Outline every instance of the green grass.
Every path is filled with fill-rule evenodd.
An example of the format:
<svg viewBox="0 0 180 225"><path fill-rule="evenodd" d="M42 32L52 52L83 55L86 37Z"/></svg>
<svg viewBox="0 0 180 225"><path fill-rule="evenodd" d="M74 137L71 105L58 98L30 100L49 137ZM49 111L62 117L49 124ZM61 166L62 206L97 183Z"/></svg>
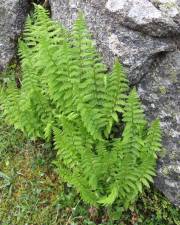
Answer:
<svg viewBox="0 0 180 225"><path fill-rule="evenodd" d="M55 156L55 152L42 142L29 142L19 131L15 131L14 128L7 126L1 116L0 129L0 225L71 225L80 224L84 225L88 224L119 225L167 225L180 225L180 211L176 208L162 195L153 189L148 193L144 193L135 204L127 212L123 212L121 208L117 205L112 208L107 209L103 208L99 209L93 208L83 203L73 189L65 185L59 180L52 163Z"/></svg>

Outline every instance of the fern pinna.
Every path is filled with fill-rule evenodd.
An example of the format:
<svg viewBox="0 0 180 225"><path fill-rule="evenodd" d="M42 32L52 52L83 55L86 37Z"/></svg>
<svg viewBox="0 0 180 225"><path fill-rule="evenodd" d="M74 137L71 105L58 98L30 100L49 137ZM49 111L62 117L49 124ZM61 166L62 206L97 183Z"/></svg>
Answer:
<svg viewBox="0 0 180 225"><path fill-rule="evenodd" d="M107 70L96 50L95 45L87 28L82 13L77 19L71 32L67 31L64 27L49 19L48 13L41 6L35 6L34 16L27 19L23 38L19 45L19 55L21 59L22 75L22 85L20 89L9 87L3 90L1 99L7 121L28 134L32 138L40 138L49 139L53 132L55 147L57 151L56 165L60 175L65 181L73 185L80 194L83 200L93 205L112 205L117 198L126 208L134 201L145 185L148 187L155 173L156 156L161 147L161 134L158 120L154 121L149 128L142 109L140 101L135 88L129 91L128 81L123 71L121 64L116 60L111 74L107 74ZM119 116L121 116L124 127L120 138L115 138L113 134L113 127L119 123Z"/></svg>

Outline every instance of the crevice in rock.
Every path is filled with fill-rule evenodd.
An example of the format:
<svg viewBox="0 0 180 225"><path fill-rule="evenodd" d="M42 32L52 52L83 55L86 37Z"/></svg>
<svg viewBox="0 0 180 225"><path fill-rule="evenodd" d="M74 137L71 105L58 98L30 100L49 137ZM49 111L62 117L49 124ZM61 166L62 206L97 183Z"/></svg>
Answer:
<svg viewBox="0 0 180 225"><path fill-rule="evenodd" d="M28 0L31 5L34 3L37 4L41 5L48 10L50 10L50 7L49 0Z"/></svg>
<svg viewBox="0 0 180 225"><path fill-rule="evenodd" d="M177 36L179 37L175 36L173 37L173 41L174 41L178 51L179 49L180 51L180 35Z"/></svg>
<svg viewBox="0 0 180 225"><path fill-rule="evenodd" d="M151 2L153 6L160 11L161 11L160 8L159 4L160 6L160 4L158 1L154 0L149 0L150 4Z"/></svg>
<svg viewBox="0 0 180 225"><path fill-rule="evenodd" d="M164 52L160 52L156 53L153 57L153 60L151 64L152 65L149 65L148 71L142 75L138 81L131 84L130 86L132 87L136 86L134 87L138 87L139 84L140 86L141 81L146 78L149 73L149 71L152 71L155 66L156 66L157 62L162 61L166 56L169 52L163 51Z"/></svg>

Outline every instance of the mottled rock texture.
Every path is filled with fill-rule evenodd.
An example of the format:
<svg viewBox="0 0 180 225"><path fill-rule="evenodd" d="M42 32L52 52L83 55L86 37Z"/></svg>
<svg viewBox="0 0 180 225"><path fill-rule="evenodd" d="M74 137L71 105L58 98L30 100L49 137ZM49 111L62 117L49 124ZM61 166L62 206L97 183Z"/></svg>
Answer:
<svg viewBox="0 0 180 225"><path fill-rule="evenodd" d="M0 71L2 71L7 65L10 61L14 55L15 51L15 47L17 38L21 31L26 17L27 12L29 8L28 0L1 0L0 5Z"/></svg>
<svg viewBox="0 0 180 225"><path fill-rule="evenodd" d="M179 96L180 90L179 80L180 76L180 51L176 51L174 52L160 56L156 58L151 69L147 75L141 81L138 86L138 90L144 104L145 111L147 116L150 120L156 118L154 117L159 117L161 121L161 125L163 132L163 140L165 151L165 157L159 159L157 173L158 175L155 181L156 186L175 204L180 206L180 138L180 94Z"/></svg>
<svg viewBox="0 0 180 225"><path fill-rule="evenodd" d="M158 116L161 120L161 125L163 132L163 140L166 151L166 155L159 159L157 171L158 176L155 181L156 186L175 204L180 206L180 160L179 137L180 131L178 126L180 122L179 107L179 84L178 80L180 75L180 0L85 0L50 0L51 12L53 18L63 23L66 27L71 28L79 10L83 11L86 17L87 22L95 40L98 48L108 66L111 67L115 57L118 56L125 67L132 85L136 85L143 102L145 111L148 119L151 120Z"/></svg>
<svg viewBox="0 0 180 225"><path fill-rule="evenodd" d="M180 17L180 8L176 0L107 0L106 7L109 11L118 15L124 25L130 27L130 28L139 30L150 35L157 36L166 36L174 34L180 33L180 21L178 20Z"/></svg>

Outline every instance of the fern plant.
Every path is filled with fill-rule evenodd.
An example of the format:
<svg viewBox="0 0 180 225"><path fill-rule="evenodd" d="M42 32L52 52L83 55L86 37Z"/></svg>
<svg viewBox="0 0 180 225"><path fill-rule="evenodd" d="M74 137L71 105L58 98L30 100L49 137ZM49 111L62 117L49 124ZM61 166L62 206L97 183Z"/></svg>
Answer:
<svg viewBox="0 0 180 225"><path fill-rule="evenodd" d="M72 31L68 31L61 25L49 19L48 13L40 6L35 6L34 16L27 19L23 39L19 44L19 55L21 59L22 75L22 84L20 89L9 87L2 90L1 101L7 121L26 133L33 139L42 138L49 140L53 132L55 149L57 149L57 158L55 163L61 177L76 188L83 200L93 205L112 205L116 199L120 199L123 205L127 207L136 199L139 193L143 191L143 186L149 187L149 183L153 181L152 177L155 176L155 168L157 153L161 147L161 135L159 121L155 120L149 128L144 115L139 98L135 89L129 90L128 82L121 64L116 60L111 74L107 74L107 70L96 50L95 45L87 28L82 14L77 18ZM121 137L117 138L113 137L113 127L120 122L124 125ZM118 120L122 116L122 121Z"/></svg>

